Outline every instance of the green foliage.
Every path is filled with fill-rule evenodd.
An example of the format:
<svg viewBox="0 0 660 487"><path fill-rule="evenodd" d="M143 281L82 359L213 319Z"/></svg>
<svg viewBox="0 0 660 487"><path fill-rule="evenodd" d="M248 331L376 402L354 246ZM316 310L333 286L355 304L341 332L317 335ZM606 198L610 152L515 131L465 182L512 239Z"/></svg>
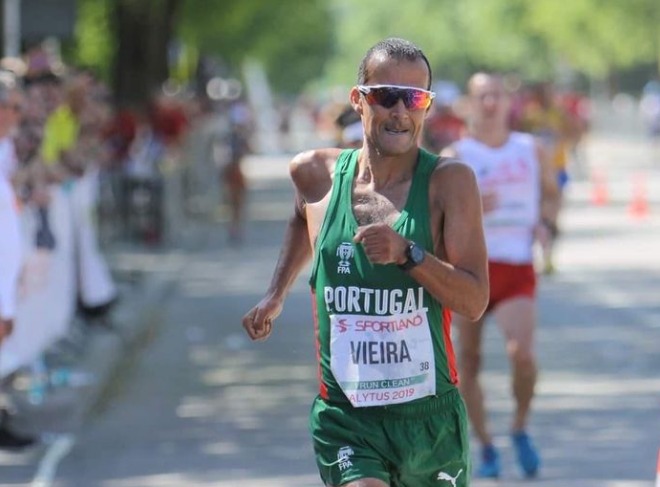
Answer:
<svg viewBox="0 0 660 487"><path fill-rule="evenodd" d="M637 64L653 61L659 46L658 34L660 27L660 2L656 0L572 0L568 2L558 2L554 0L527 0L527 21L533 30L545 38L549 46L575 68L595 76L604 76L614 69L628 68Z"/></svg>
<svg viewBox="0 0 660 487"><path fill-rule="evenodd" d="M239 76L242 63L249 58L261 61L276 92L291 94L301 92L311 81L323 86L349 86L354 83L358 64L367 48L384 37L399 36L412 40L424 49L432 65L436 79L448 78L461 82L476 69L492 69L514 71L527 78L545 77L556 73L558 66L594 77L603 77L617 70L660 62L660 0L383 0L176 0L181 3L176 16L175 34L191 56L175 70L176 77L185 78L197 54L210 54L220 57L225 67L225 75ZM117 4L127 6L142 18L155 18L159 8L169 0L78 0L79 12L75 37L74 62L95 67L102 73L108 73L117 41L112 38L111 24Z"/></svg>
<svg viewBox="0 0 660 487"><path fill-rule="evenodd" d="M78 8L74 34L75 48L72 55L74 63L94 68L104 79L108 79L111 60L114 53L114 47L115 43L111 37L110 26L110 21L112 5L110 0L78 0L77 8Z"/></svg>
<svg viewBox="0 0 660 487"><path fill-rule="evenodd" d="M351 0L332 0L337 21L338 55L333 59L328 71L329 78L334 82L352 82L361 56L369 47L382 38L395 36L407 38L422 47L428 57L435 72L435 79L447 78L463 81L474 69L519 70L531 73L548 73L549 65L544 44L520 22L525 12L517 2L509 0L406 0L363 0L359 4Z"/></svg>
<svg viewBox="0 0 660 487"><path fill-rule="evenodd" d="M197 0L185 0L179 26L179 35L186 44L197 46L201 53L218 55L236 76L244 60L251 57L263 63L275 90L284 93L297 93L311 80L318 76L331 53L334 27L329 19L325 0L282 0L275 2L265 2L261 0L208 0L204 2Z"/></svg>
<svg viewBox="0 0 660 487"><path fill-rule="evenodd" d="M492 0L382 0L330 0L337 25L337 55L331 61L327 73L329 83L352 83L360 56L377 40L391 35L408 38L422 47L430 60L438 78L449 78L462 81L474 69L492 69L514 71L527 78L552 76L559 66L599 78L614 70L656 61L660 64L660 0Z"/></svg>

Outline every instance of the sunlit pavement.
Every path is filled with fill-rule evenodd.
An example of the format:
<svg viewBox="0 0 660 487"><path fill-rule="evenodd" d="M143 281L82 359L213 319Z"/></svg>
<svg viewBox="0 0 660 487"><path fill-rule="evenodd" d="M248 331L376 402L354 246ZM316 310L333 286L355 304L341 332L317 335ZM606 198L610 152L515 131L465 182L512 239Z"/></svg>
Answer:
<svg viewBox="0 0 660 487"><path fill-rule="evenodd" d="M180 250L144 259L128 252L115 256L122 266L147 265L145 272L158 272L176 287L154 306L155 323L149 343L122 370L122 374L100 410L76 434L71 450L54 463L56 471L41 484L65 487L279 486L308 487L320 485L313 459L306 418L317 386L309 294L305 275L298 280L270 339L262 343L249 343L240 328L240 317L264 292L277 257L285 218L291 208L291 188L286 176L286 158L251 158L246 165L252 182L247 240L238 249L227 245L223 213L211 224L190 222L185 231L199 235ZM660 282L660 162L649 161L643 139L593 139L587 150L589 172L570 183L562 226L563 236L557 248L557 274L541 279L538 348L541 372L530 432L541 449L543 464L539 480L521 481L508 440L510 412L509 381L502 341L494 326L487 327L484 383L491 413L491 425L502 454L503 475L499 482L475 480L472 485L534 485L546 487L646 487L653 484L660 438L660 306L656 297ZM46 448L31 455L0 455L0 485L31 486L45 455L53 450ZM606 198L594 205L593 172L606 175ZM630 205L640 188L633 185L642 172L646 211L630 211Z"/></svg>

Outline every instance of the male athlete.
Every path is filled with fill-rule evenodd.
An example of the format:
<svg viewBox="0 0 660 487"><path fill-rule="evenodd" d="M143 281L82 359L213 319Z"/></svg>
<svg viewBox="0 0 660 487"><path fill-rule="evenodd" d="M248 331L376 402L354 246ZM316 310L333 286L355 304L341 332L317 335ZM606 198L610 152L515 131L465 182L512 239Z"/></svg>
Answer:
<svg viewBox="0 0 660 487"><path fill-rule="evenodd" d="M358 84L350 90L350 102L363 121L364 139L361 149L323 149L300 153L289 166L296 193L295 211L288 224L285 240L270 286L264 298L244 316L243 325L252 340L267 338L291 285L306 264L312 259L311 282L319 364L320 390L312 408L310 425L319 471L325 486L362 487L468 486L470 470L466 413L457 386L457 374L450 336L450 314L452 310L477 321L486 307L488 292L487 265L479 195L474 172L459 162L441 159L419 148L424 120L432 100L430 67L424 52L404 39L385 39L368 50L359 67Z"/></svg>
<svg viewBox="0 0 660 487"><path fill-rule="evenodd" d="M530 135L511 131L509 127L510 99L500 76L477 72L468 83L470 114L467 135L442 154L458 157L475 171L483 199L484 222L489 264L490 295L487 314L491 312L504 335L512 372L512 387L516 408L510 435L524 476L531 477L537 475L540 464L539 455L526 430L537 374L537 369L533 346L536 321L536 278L533 263L533 245L535 237L548 238L549 230L543 226L543 213L551 208L558 194L553 168ZM461 380L461 389L474 430L482 445L481 464L477 472L482 477L499 478L501 468L499 456L487 427L483 393L478 379L481 366L482 331L485 317L474 323L472 317L458 316L456 322L459 333Z"/></svg>

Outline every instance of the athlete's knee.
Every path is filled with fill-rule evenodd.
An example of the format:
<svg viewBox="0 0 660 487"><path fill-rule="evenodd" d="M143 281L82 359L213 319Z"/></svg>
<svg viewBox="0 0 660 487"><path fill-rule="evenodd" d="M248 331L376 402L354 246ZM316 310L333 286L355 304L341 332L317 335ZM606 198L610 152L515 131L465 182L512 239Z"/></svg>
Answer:
<svg viewBox="0 0 660 487"><path fill-rule="evenodd" d="M480 350L462 350L460 354L460 367L462 378L470 380L477 377L481 369L482 363L482 355Z"/></svg>
<svg viewBox="0 0 660 487"><path fill-rule="evenodd" d="M522 370L531 370L535 368L536 364L536 358L533 351L530 347L524 346L519 343L510 343L508 349L508 353L511 364L515 367Z"/></svg>

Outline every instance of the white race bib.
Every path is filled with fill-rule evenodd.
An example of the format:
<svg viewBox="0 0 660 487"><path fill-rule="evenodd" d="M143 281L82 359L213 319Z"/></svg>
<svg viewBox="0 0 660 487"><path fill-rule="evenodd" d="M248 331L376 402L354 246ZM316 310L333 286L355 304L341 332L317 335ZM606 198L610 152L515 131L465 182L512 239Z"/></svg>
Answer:
<svg viewBox="0 0 660 487"><path fill-rule="evenodd" d="M332 372L343 391L354 407L380 406L407 402L427 396L435 394L435 365L432 341L426 308L410 313L382 316L361 315L353 314L330 315L331 335L330 347Z"/></svg>

